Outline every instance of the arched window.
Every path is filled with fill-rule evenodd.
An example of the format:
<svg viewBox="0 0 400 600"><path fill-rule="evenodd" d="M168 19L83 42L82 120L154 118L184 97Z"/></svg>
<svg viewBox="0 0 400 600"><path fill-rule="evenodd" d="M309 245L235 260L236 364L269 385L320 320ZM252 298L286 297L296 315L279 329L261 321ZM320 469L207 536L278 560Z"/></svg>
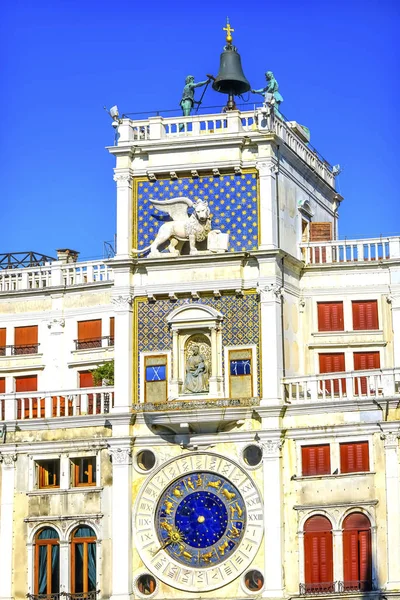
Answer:
<svg viewBox="0 0 400 600"><path fill-rule="evenodd" d="M344 581L345 591L367 591L372 589L372 563L371 540L371 525L369 520L363 513L352 513L346 517L343 523L343 546L344 568Z"/></svg>
<svg viewBox="0 0 400 600"><path fill-rule="evenodd" d="M60 570L59 563L59 537L57 532L51 528L43 528L35 535L35 566L34 570L35 584L35 594L55 594L59 593L59 574Z"/></svg>
<svg viewBox="0 0 400 600"><path fill-rule="evenodd" d="M96 591L96 535L92 528L85 526L80 526L72 533L71 544L71 593L84 593Z"/></svg>
<svg viewBox="0 0 400 600"><path fill-rule="evenodd" d="M321 593L334 591L333 576L333 561L332 528L330 520L323 516L313 516L306 521L304 528L305 579L306 588L306 592L311 593L315 590Z"/></svg>

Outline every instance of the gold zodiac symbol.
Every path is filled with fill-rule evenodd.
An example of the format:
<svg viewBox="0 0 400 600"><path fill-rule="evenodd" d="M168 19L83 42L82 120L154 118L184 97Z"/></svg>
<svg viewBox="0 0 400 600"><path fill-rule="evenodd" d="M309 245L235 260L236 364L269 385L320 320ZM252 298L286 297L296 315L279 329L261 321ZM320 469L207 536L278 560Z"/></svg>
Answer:
<svg viewBox="0 0 400 600"><path fill-rule="evenodd" d="M222 480L218 480L214 482L210 482L206 485L209 487L216 488L214 489L219 489L220 486L222 482L220 481Z"/></svg>
<svg viewBox="0 0 400 600"><path fill-rule="evenodd" d="M168 523L169 522L164 521L162 523L161 521L160 527L167 531L168 533L172 531L173 530L173 526Z"/></svg>
<svg viewBox="0 0 400 600"><path fill-rule="evenodd" d="M183 495L182 491L178 488L175 488L173 491L173 495L177 497L181 497Z"/></svg>
<svg viewBox="0 0 400 600"><path fill-rule="evenodd" d="M231 527L231 531L229 533L230 536L233 537L238 537L240 534L240 530L233 525Z"/></svg>
<svg viewBox="0 0 400 600"><path fill-rule="evenodd" d="M224 555L225 553L225 551L228 547L228 543L226 540L222 545L218 547L218 549L221 555Z"/></svg>
<svg viewBox="0 0 400 600"><path fill-rule="evenodd" d="M222 491L222 496L223 494L228 501L232 500L235 496L235 493L231 492L229 492L225 487Z"/></svg>
<svg viewBox="0 0 400 600"><path fill-rule="evenodd" d="M237 502L235 504L237 512L238 512L238 516L239 518L243 515L243 511Z"/></svg>
<svg viewBox="0 0 400 600"><path fill-rule="evenodd" d="M211 552L201 555L201 560L208 563L211 559L213 555L213 554L212 550Z"/></svg>
<svg viewBox="0 0 400 600"><path fill-rule="evenodd" d="M165 506L165 510L166 514L170 515L172 511L173 506L173 502L166 500L164 504Z"/></svg>
<svg viewBox="0 0 400 600"><path fill-rule="evenodd" d="M186 482L187 486L193 490L194 490L194 486L192 482L190 476Z"/></svg>
<svg viewBox="0 0 400 600"><path fill-rule="evenodd" d="M197 478L197 483L196 481L197 487L200 487L202 484L202 479L200 475L200 473Z"/></svg>
<svg viewBox="0 0 400 600"><path fill-rule="evenodd" d="M182 545L179 546L180 554L180 555L190 560L191 558L192 560L192 555L188 552L184 550L184 546Z"/></svg>
<svg viewBox="0 0 400 600"><path fill-rule="evenodd" d="M231 519L235 518L234 517L234 515L237 510L234 506L230 505L232 506L229 506L231 514Z"/></svg>

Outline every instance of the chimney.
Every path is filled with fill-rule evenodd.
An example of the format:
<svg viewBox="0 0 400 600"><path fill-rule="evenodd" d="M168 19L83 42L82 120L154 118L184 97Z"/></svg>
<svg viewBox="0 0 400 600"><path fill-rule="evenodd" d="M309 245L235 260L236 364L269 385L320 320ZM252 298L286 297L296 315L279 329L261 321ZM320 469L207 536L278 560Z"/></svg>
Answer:
<svg viewBox="0 0 400 600"><path fill-rule="evenodd" d="M72 263L77 262L78 256L79 256L79 252L71 249L57 249L57 255L58 261L59 261L65 264L66 263Z"/></svg>

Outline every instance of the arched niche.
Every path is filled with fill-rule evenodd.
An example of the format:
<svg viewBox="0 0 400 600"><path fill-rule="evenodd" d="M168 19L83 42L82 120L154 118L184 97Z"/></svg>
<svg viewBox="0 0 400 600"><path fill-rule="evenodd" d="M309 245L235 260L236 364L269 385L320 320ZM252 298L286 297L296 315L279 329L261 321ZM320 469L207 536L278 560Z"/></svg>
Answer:
<svg viewBox="0 0 400 600"><path fill-rule="evenodd" d="M223 397L222 356L222 344L221 325L224 317L220 312L207 305L196 303L178 307L168 315L167 320L173 334L172 363L173 367L170 391L172 397L184 396L189 399L196 396ZM207 365L208 379L208 388L198 392L192 392L185 389L185 383L187 362L192 353L195 345L200 346L201 353L204 357L204 361Z"/></svg>

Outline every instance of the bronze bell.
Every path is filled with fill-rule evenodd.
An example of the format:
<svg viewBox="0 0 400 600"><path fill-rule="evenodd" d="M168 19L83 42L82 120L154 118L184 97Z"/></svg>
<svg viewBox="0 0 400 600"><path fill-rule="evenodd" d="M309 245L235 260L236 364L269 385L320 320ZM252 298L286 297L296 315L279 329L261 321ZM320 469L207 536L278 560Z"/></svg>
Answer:
<svg viewBox="0 0 400 600"><path fill-rule="evenodd" d="M243 72L240 55L237 51L236 47L232 45L231 31L233 30L227 22L227 43L220 57L220 66L218 74L212 85L213 89L218 92L228 94L229 98L227 108L229 111L235 108L234 95L240 95L250 90L251 87Z"/></svg>

